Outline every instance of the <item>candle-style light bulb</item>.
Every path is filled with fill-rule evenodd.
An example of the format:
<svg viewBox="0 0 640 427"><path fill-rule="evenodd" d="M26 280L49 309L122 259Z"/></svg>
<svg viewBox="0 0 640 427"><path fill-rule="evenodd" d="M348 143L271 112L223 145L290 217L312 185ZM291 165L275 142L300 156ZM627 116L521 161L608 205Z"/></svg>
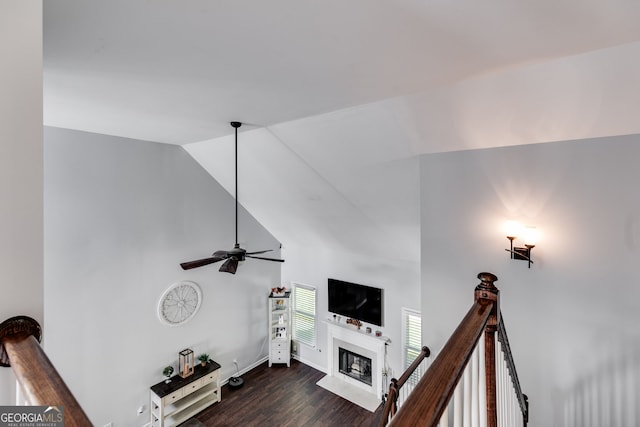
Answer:
<svg viewBox="0 0 640 427"><path fill-rule="evenodd" d="M521 234L521 230L522 226L516 221L507 221L504 226L504 231L508 239L512 240L516 238Z"/></svg>
<svg viewBox="0 0 640 427"><path fill-rule="evenodd" d="M530 226L526 226L523 231L524 235L523 234L524 243L526 247L531 248L535 247L538 237L538 232L536 228L537 227Z"/></svg>

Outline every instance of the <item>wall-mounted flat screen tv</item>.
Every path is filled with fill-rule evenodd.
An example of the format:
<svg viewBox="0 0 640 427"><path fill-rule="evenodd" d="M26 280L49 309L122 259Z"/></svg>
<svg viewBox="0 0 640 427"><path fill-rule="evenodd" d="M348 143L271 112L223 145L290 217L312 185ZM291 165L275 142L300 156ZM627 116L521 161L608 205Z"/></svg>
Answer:
<svg viewBox="0 0 640 427"><path fill-rule="evenodd" d="M337 314L379 326L383 326L383 290L379 288L328 278L328 311Z"/></svg>

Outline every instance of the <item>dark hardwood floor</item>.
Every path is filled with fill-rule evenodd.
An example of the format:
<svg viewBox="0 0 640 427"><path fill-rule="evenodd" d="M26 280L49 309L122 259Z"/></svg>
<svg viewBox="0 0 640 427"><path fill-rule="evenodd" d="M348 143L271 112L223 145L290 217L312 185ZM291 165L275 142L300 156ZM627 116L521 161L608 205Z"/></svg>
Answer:
<svg viewBox="0 0 640 427"><path fill-rule="evenodd" d="M230 389L228 385L222 387L222 400L201 412L194 417L206 426L323 426L371 426L380 418L381 406L374 414L316 385L325 374L293 359L290 367L278 364L269 368L266 362L243 375L244 385L237 389Z"/></svg>

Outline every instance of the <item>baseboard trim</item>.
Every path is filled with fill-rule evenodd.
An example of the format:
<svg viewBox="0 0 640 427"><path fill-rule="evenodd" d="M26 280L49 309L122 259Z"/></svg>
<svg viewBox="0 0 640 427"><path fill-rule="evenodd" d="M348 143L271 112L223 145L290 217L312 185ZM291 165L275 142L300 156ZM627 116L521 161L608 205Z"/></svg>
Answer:
<svg viewBox="0 0 640 427"><path fill-rule="evenodd" d="M227 384L229 380L229 378L237 376L240 376L253 369L259 365L267 361L268 361L268 355L246 367L239 371L239 374L235 375L232 375L221 382L221 386Z"/></svg>
<svg viewBox="0 0 640 427"><path fill-rule="evenodd" d="M323 373L328 374L326 367L323 367L316 364L307 360L303 360L296 355L292 355L292 359L294 359ZM250 371L259 365L268 361L268 354L254 363L246 367L239 371L238 377ZM230 378L237 375L231 375L231 376L221 381L221 386L227 384Z"/></svg>
<svg viewBox="0 0 640 427"><path fill-rule="evenodd" d="M323 367L316 364L307 360L302 359L296 355L292 357L298 361L317 370L326 374L328 374L327 369L326 367Z"/></svg>

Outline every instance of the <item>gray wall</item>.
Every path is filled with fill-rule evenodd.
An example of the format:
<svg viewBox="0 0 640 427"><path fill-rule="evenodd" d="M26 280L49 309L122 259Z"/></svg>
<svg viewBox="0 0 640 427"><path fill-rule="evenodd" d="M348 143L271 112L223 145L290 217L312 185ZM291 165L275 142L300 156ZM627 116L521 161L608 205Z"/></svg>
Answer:
<svg viewBox="0 0 640 427"><path fill-rule="evenodd" d="M42 1L7 0L0 2L0 104L0 292L0 322L17 315L26 315L35 319L43 326L43 296L42 163ZM0 405L15 404L15 380L10 368L0 368Z"/></svg>
<svg viewBox="0 0 640 427"><path fill-rule="evenodd" d="M180 270L179 262L207 256L217 249L232 249L234 241L234 200L181 147L52 128L45 128L45 291L46 351L95 425L103 425L110 421L119 426L142 425L148 421L148 408L140 417L135 412L140 405L148 406L148 387L162 380L162 369L169 364L176 366L178 351L191 347L197 354L205 352L222 365L222 379L236 373L232 360L237 357L241 371L264 358L267 352L266 299L270 287L280 282L280 264L248 259L234 275L217 272L217 265L186 271ZM199 284L204 295L200 312L186 325L171 328L160 323L155 313L161 292L179 280L192 280ZM241 209L239 241L249 250L278 249L279 243L245 212Z"/></svg>
<svg viewBox="0 0 640 427"><path fill-rule="evenodd" d="M638 374L640 338L640 310L637 267L640 248L640 199L637 188L640 177L640 135L427 155L423 156L421 164L422 246L422 306L424 342L437 349L441 347L471 305L477 272L490 271L498 275L502 309L524 392L530 396L532 426L563 426L565 405L574 397L593 393L585 390L585 384L594 384L594 390L603 387L587 380L626 366L632 366ZM535 263L530 270L524 261L511 261L504 249L509 245L501 226L510 219L537 226L542 235L532 253ZM627 400L617 402L628 414L635 410L640 384L640 376L636 374L628 385ZM612 396L596 391L590 408L603 408L611 403ZM611 423L612 418L600 418L592 425L632 425Z"/></svg>

